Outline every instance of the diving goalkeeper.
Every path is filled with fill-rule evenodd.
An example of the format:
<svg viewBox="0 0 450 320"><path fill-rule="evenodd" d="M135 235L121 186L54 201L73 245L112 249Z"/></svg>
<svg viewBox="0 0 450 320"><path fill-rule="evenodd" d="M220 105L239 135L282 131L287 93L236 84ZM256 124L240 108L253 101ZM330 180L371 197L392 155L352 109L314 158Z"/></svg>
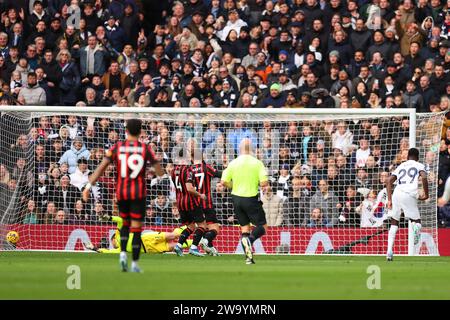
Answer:
<svg viewBox="0 0 450 320"><path fill-rule="evenodd" d="M159 253L172 252L184 227L180 228L176 228L173 232L146 232L141 235L141 253ZM117 216L105 216L103 220L112 221L117 224L117 229L111 239L114 249L108 249L95 247L92 243L85 243L84 245L86 249L92 250L101 253L121 253L120 242L120 231L123 225L123 219ZM131 233L127 243L126 252L132 252L132 245L133 233ZM188 240L183 246L189 247L193 240Z"/></svg>

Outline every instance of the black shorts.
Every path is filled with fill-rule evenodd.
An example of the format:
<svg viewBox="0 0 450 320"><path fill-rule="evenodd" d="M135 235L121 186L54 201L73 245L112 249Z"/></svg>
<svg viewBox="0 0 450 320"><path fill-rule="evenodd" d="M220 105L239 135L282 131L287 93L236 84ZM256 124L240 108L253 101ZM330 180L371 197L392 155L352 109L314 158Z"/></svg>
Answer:
<svg viewBox="0 0 450 320"><path fill-rule="evenodd" d="M232 198L234 206L234 211L240 225L243 226L247 225L251 223L256 226L258 226L266 224L266 220L265 213L262 206L262 202L257 196L253 197L241 197L233 195L232 194Z"/></svg>
<svg viewBox="0 0 450 320"><path fill-rule="evenodd" d="M189 224L193 222L200 223L205 221L205 218L202 209L199 207L193 210L187 211L179 211L181 223L186 225Z"/></svg>
<svg viewBox="0 0 450 320"><path fill-rule="evenodd" d="M119 200L117 204L118 204L119 214L120 212L120 217L123 219L128 219L143 221L145 217L146 211L146 200L144 199L138 199L134 200Z"/></svg>
<svg viewBox="0 0 450 320"><path fill-rule="evenodd" d="M217 223L219 222L217 218L215 209L213 208L209 209L203 209L203 211L207 224L212 224Z"/></svg>

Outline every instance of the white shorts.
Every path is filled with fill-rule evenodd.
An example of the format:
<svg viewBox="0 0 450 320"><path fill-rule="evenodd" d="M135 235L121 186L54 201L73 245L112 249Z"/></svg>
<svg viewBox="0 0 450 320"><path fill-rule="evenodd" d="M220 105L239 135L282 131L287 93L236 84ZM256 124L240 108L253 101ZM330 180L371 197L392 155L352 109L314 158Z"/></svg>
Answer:
<svg viewBox="0 0 450 320"><path fill-rule="evenodd" d="M400 191L394 190L392 201L392 209L388 214L389 217L393 218L398 221L400 221L401 212L403 211L405 218L410 218L408 219L416 220L420 219L420 215L417 202L418 201L416 197L410 194Z"/></svg>

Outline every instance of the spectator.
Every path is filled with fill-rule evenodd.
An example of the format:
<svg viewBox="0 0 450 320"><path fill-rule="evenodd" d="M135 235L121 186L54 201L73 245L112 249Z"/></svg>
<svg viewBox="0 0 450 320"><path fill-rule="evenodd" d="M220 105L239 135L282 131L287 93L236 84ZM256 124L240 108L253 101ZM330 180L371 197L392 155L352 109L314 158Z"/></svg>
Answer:
<svg viewBox="0 0 450 320"><path fill-rule="evenodd" d="M65 152L59 161L59 164L67 163L69 167L69 174L74 173L77 167L78 161L82 158L89 160L90 156L90 151L86 149L86 148L83 142L83 138L79 137L75 137L75 139L73 140L71 148Z"/></svg>
<svg viewBox="0 0 450 320"><path fill-rule="evenodd" d="M104 74L102 78L102 81L104 85L107 90L111 91L116 88L120 88L122 95L125 91L125 89L129 87L129 81L125 72L120 71L119 64L117 61L113 61L110 65L109 71Z"/></svg>
<svg viewBox="0 0 450 320"><path fill-rule="evenodd" d="M318 191L311 197L310 204L310 213L316 208L320 209L325 219L327 226L334 226L338 221L339 211L342 206L339 202L337 197L333 191L329 191L329 186L327 180L320 180L318 186Z"/></svg>
<svg viewBox="0 0 450 320"><path fill-rule="evenodd" d="M307 226L312 228L313 227L321 228L325 227L329 227L332 226L328 221L324 215L321 208L313 208L310 214L310 217L309 222Z"/></svg>
<svg viewBox="0 0 450 320"><path fill-rule="evenodd" d="M75 203L75 206L73 210L71 215L69 215L69 219L68 219L70 224L75 224L79 225L88 224L92 223L92 220L89 214L88 210L86 210L85 205L81 199L77 199Z"/></svg>
<svg viewBox="0 0 450 320"><path fill-rule="evenodd" d="M44 211L42 221L43 224L49 224L53 223L55 217L58 210L58 209L56 206L54 201L49 200L46 204L43 210Z"/></svg>
<svg viewBox="0 0 450 320"><path fill-rule="evenodd" d="M70 177L67 175L61 175L60 182L59 186L49 186L49 193L48 199L54 203L56 208L61 209L70 214L74 209L76 200L81 198L81 194L78 189L70 184Z"/></svg>
<svg viewBox="0 0 450 320"><path fill-rule="evenodd" d="M423 109L423 96L416 91L416 86L414 82L410 80L410 81L407 82L406 87L406 92L403 93L403 100L407 108L413 108L417 110L417 112L421 112Z"/></svg>
<svg viewBox="0 0 450 320"><path fill-rule="evenodd" d="M263 203L263 207L266 214L267 224L269 226L281 226L284 220L283 215L284 215L283 208L283 199L277 195L272 192L270 185L268 185L262 189L262 195L261 199Z"/></svg>
<svg viewBox="0 0 450 320"><path fill-rule="evenodd" d="M224 186L220 182L216 184L215 190L213 194L214 203L217 210L219 222L220 220L222 224L235 224L236 219L234 215L233 206L232 200L230 194L226 190Z"/></svg>
<svg viewBox="0 0 450 320"><path fill-rule="evenodd" d="M153 225L159 225L157 226L163 225L172 224L172 207L169 200L167 196L163 194L159 194L154 200L151 204L151 213L152 211L150 222Z"/></svg>
<svg viewBox="0 0 450 320"><path fill-rule="evenodd" d="M40 223L40 220L41 218L37 208L36 205L35 201L30 199L27 204L27 209L22 222L24 224L36 224Z"/></svg>
<svg viewBox="0 0 450 320"><path fill-rule="evenodd" d="M309 214L309 205L311 194L311 183L309 179L305 176L301 177L294 177L292 181L292 191L285 203L286 205L285 210L287 219L286 223L290 226L303 226L307 224L307 217Z"/></svg>
<svg viewBox="0 0 450 320"><path fill-rule="evenodd" d="M423 99L423 102L422 109L418 110L420 112L430 112L430 103L432 99L436 94L433 88L430 87L430 81L429 76L425 75L423 75L420 79L420 93Z"/></svg>
<svg viewBox="0 0 450 320"><path fill-rule="evenodd" d="M54 218L52 223L58 225L64 225L68 224L67 220L66 219L66 214L64 210L58 210Z"/></svg>
<svg viewBox="0 0 450 320"><path fill-rule="evenodd" d="M63 105L71 105L75 104L76 100L77 91L80 85L80 77L79 72L77 67L73 61L71 61L71 56L68 50L63 49L59 52L56 58L57 63L58 62L61 69L61 82L59 83L59 87L61 91L60 98L60 103Z"/></svg>
<svg viewBox="0 0 450 320"><path fill-rule="evenodd" d="M105 73L106 69L106 53L104 48L99 45L96 35L91 35L88 39L88 45L80 49L80 71L83 83L87 82L89 80L89 76L91 76L98 73L101 77Z"/></svg>
<svg viewBox="0 0 450 320"><path fill-rule="evenodd" d="M78 162L78 165L74 172L70 174L70 183L71 185L76 187L79 191L83 190L85 185L89 182L88 176L90 171L88 169L88 161L84 158L79 158L77 164Z"/></svg>
<svg viewBox="0 0 450 320"><path fill-rule="evenodd" d="M43 88L41 88L37 82L37 78L36 73L32 72L27 75L27 85L22 88L19 93L18 98L19 102L25 105L46 105L46 94Z"/></svg>

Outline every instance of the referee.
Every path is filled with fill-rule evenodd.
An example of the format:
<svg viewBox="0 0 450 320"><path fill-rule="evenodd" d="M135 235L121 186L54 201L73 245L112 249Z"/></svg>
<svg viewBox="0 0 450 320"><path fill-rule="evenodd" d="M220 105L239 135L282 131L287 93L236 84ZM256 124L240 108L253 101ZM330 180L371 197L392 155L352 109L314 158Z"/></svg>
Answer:
<svg viewBox="0 0 450 320"><path fill-rule="evenodd" d="M251 155L251 140L245 137L240 144L240 156L232 160L222 175L221 183L232 190L232 196L235 214L241 227L242 236L241 241L246 257L246 264L254 264L252 249L252 244L259 238L265 234L267 227L265 213L258 195L258 186L264 187L269 184L266 170L263 163ZM255 227L251 233L250 223L252 223Z"/></svg>

